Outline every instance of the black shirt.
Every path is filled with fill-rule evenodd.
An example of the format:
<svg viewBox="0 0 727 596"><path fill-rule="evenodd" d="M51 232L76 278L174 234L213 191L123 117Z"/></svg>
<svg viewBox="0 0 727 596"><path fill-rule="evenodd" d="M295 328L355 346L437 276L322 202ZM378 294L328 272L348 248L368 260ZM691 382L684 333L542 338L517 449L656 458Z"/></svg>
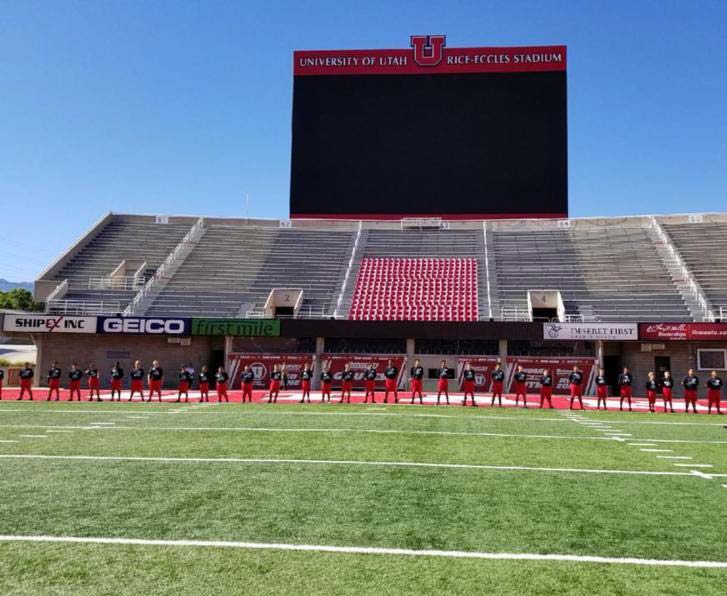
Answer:
<svg viewBox="0 0 727 596"><path fill-rule="evenodd" d="M657 389L657 384L656 380L647 380L645 384L646 390L649 391L656 391Z"/></svg>
<svg viewBox="0 0 727 596"><path fill-rule="evenodd" d="M721 389L721 388L723 384L722 379L719 377L710 377L706 382L707 387L711 389L717 389L717 390Z"/></svg>
<svg viewBox="0 0 727 596"><path fill-rule="evenodd" d="M59 379L61 376L61 369L57 367L54 367L49 370L48 374L48 378L51 379Z"/></svg>
<svg viewBox="0 0 727 596"><path fill-rule="evenodd" d="M4 372L1 368L0 370L0 380L1 382L4 378Z"/></svg>
<svg viewBox="0 0 727 596"><path fill-rule="evenodd" d="M422 379L424 375L424 371L423 367L419 366L415 366L411 368L410 374L411 378L415 379L420 380Z"/></svg>
<svg viewBox="0 0 727 596"><path fill-rule="evenodd" d="M279 372L279 371L275 371L271 373L271 380L277 381L281 381L282 379L282 373Z"/></svg>
<svg viewBox="0 0 727 596"><path fill-rule="evenodd" d="M209 374L206 372L200 372L198 375L198 380L200 384L208 384L209 382Z"/></svg>
<svg viewBox="0 0 727 596"><path fill-rule="evenodd" d="M469 381L473 381L475 378L475 373L474 369L465 369L463 373L463 376L464 380Z"/></svg>
<svg viewBox="0 0 727 596"><path fill-rule="evenodd" d="M311 369L304 369L301 373L301 379L307 381L308 381L312 379L313 373Z"/></svg>
<svg viewBox="0 0 727 596"><path fill-rule="evenodd" d="M618 382L619 386L631 386L633 379L632 374L630 373L623 373L619 375Z"/></svg>
<svg viewBox="0 0 727 596"><path fill-rule="evenodd" d="M674 384L673 377L668 377L670 378L663 378L661 382L662 387L667 388L672 388Z"/></svg>
<svg viewBox="0 0 727 596"><path fill-rule="evenodd" d="M504 381L505 375L504 371L501 369L497 369L499 370L494 370L492 373L492 380L496 382L500 382ZM474 374L473 377L474 379Z"/></svg>
<svg viewBox="0 0 727 596"><path fill-rule="evenodd" d="M607 382L605 376L601 375L597 375L595 380L596 384L596 385L601 386L607 385Z"/></svg>
<svg viewBox="0 0 727 596"><path fill-rule="evenodd" d="M387 366L384 372L385 377L388 379L396 379L398 375L398 369L394 366Z"/></svg>
<svg viewBox="0 0 727 596"><path fill-rule="evenodd" d="M342 379L345 381L352 381L354 378L354 373L352 370L348 370L343 372Z"/></svg>
<svg viewBox="0 0 727 596"><path fill-rule="evenodd" d="M68 375L69 379L73 381L78 381L83 378L83 373L81 370L77 369L75 370L71 370Z"/></svg>
<svg viewBox="0 0 727 596"><path fill-rule="evenodd" d="M216 382L219 384L223 384L228 382L229 376L225 371L221 371L223 372L218 372L215 376Z"/></svg>
<svg viewBox="0 0 727 596"><path fill-rule="evenodd" d="M694 390L698 389L699 383L699 378L695 375L687 375L683 381L683 385L685 389Z"/></svg>
<svg viewBox="0 0 727 596"><path fill-rule="evenodd" d="M89 377L90 378L97 378L98 376L98 370L94 368L93 369L89 369L85 371L85 375Z"/></svg>
<svg viewBox="0 0 727 596"><path fill-rule="evenodd" d="M25 368L21 370L19 374L20 378L25 379L31 379L34 377L34 373L33 369L29 368Z"/></svg>
<svg viewBox="0 0 727 596"><path fill-rule="evenodd" d="M441 367L439 371L439 378L442 379L448 379L449 377L449 368L445 367Z"/></svg>
<svg viewBox="0 0 727 596"><path fill-rule="evenodd" d="M580 385L582 381L582 373L578 372L572 372L569 376L569 380L571 384L576 385Z"/></svg>
<svg viewBox="0 0 727 596"><path fill-rule="evenodd" d="M523 371L519 372L515 372L514 377L515 382L521 383L525 382L527 378L527 374Z"/></svg>
<svg viewBox="0 0 727 596"><path fill-rule="evenodd" d="M249 371L244 371L241 375L241 380L243 384L252 384L254 380L254 374L252 371L248 370Z"/></svg>
<svg viewBox="0 0 727 596"><path fill-rule="evenodd" d="M321 381L327 383L331 381L332 379L331 373L327 371L323 371L320 376Z"/></svg>
<svg viewBox="0 0 727 596"><path fill-rule="evenodd" d="M542 386L546 386L547 387L552 386L552 376L550 375L545 375L541 377L540 382Z"/></svg>
<svg viewBox="0 0 727 596"><path fill-rule="evenodd" d="M186 381L190 384L193 378L191 374L188 371L184 370L186 371L181 371L179 374L179 380L182 381Z"/></svg>
<svg viewBox="0 0 727 596"><path fill-rule="evenodd" d="M366 372L366 380L373 381L377 380L377 372L375 368L368 368Z"/></svg>
<svg viewBox="0 0 727 596"><path fill-rule="evenodd" d="M130 377L135 380L140 380L144 378L144 370L140 368L134 368L136 369L132 369L130 373Z"/></svg>
<svg viewBox="0 0 727 596"><path fill-rule="evenodd" d="M163 369L160 367L152 367L149 371L149 377L154 380L161 380L163 377Z"/></svg>

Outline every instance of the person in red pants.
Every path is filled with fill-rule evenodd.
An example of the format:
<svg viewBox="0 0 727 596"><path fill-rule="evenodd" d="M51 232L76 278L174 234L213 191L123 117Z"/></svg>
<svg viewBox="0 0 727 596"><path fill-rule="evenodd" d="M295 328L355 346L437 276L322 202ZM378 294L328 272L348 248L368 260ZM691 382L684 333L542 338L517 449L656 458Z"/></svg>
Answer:
<svg viewBox="0 0 727 596"><path fill-rule="evenodd" d="M152 368L150 368L148 373L149 395L149 402L151 402L153 395L156 393L158 397L158 401L161 402L162 398L161 390L163 382L164 373L158 361L154 360L152 364Z"/></svg>
<svg viewBox="0 0 727 596"><path fill-rule="evenodd" d="M93 400L94 392L96 395L97 401L101 401L100 394L100 383L99 372L95 364L96 363L91 363L88 369L84 373L88 380L89 396L89 401Z"/></svg>
<svg viewBox="0 0 727 596"><path fill-rule="evenodd" d="M622 411L624 400L628 400L629 411L632 411L632 389L633 377L628 367L624 367L622 372L619 376L618 380L620 399L620 411Z"/></svg>
<svg viewBox="0 0 727 596"><path fill-rule="evenodd" d="M224 397L225 402L229 402L228 391L228 386L229 376L222 366L220 366L215 376L217 397L218 397L218 403L221 403Z"/></svg>
<svg viewBox="0 0 727 596"><path fill-rule="evenodd" d="M302 395L301 399L299 403L304 403L307 397L307 402L311 403L310 399L311 383L313 376L313 371L312 366L306 363L302 372L301 373L301 385Z"/></svg>
<svg viewBox="0 0 727 596"><path fill-rule="evenodd" d="M451 372L447 365L446 361L442 359L440 366L438 374L437 395L437 405L441 404L440 403L440 399L443 392L445 394L447 406L449 404L448 383Z"/></svg>
<svg viewBox="0 0 727 596"><path fill-rule="evenodd" d="M521 396L523 400L523 405L527 410L527 375L521 365L518 365L515 373L513 377L515 384L515 406L517 407Z"/></svg>
<svg viewBox="0 0 727 596"><path fill-rule="evenodd" d="M81 400L81 394L80 390L81 386L81 380L83 377L83 372L78 367L77 363L73 363L68 375L69 379L69 392L70 394L69 401L73 401L75 395L77 396L79 403Z"/></svg>
<svg viewBox="0 0 727 596"><path fill-rule="evenodd" d="M2 400L2 391L4 376L4 372L1 368L0 371L0 400Z"/></svg>
<svg viewBox="0 0 727 596"><path fill-rule="evenodd" d="M706 382L706 386L708 390L708 414L711 414L712 407L716 406L717 414L721 414L720 404L721 398L721 390L724 383L715 370L712 370L710 376Z"/></svg>
<svg viewBox="0 0 727 596"><path fill-rule="evenodd" d="M198 378L200 397L200 402L209 402L209 383L210 377L207 365L203 366L198 374Z"/></svg>
<svg viewBox="0 0 727 596"><path fill-rule="evenodd" d="M277 403L277 400L281 386L283 376L278 365L275 364L272 372L271 377L269 389L269 394L268 403Z"/></svg>
<svg viewBox="0 0 727 596"><path fill-rule="evenodd" d="M569 378L570 404L569 409L573 411L574 401L576 398L580 405L582 411L584 408L582 398L582 389L583 375L578 366L574 366Z"/></svg>
<svg viewBox="0 0 727 596"><path fill-rule="evenodd" d="M420 404L423 404L422 386L423 382L424 370L419 359L416 359L413 366L410 371L410 381L412 394L411 399L411 403L413 404L417 393L419 396Z"/></svg>
<svg viewBox="0 0 727 596"><path fill-rule="evenodd" d="M178 396L176 402L180 402L183 394L184 396L184 401L188 403L188 398L189 388L192 380L192 376L188 371L186 366L182 365L180 368L178 375L179 380L178 387Z"/></svg>
<svg viewBox="0 0 727 596"><path fill-rule="evenodd" d="M371 397L371 403L376 403L375 396L375 387L377 376L376 365L373 363L371 363L366 371L365 376L365 398L363 403L368 403L368 398L370 394Z"/></svg>
<svg viewBox="0 0 727 596"><path fill-rule="evenodd" d="M603 368L599 368L595 380L596 386L597 404L597 408L599 411L602 403L605 412L607 408L608 384L605 376L605 372Z"/></svg>
<svg viewBox="0 0 727 596"><path fill-rule="evenodd" d="M464 367L462 379L462 385L463 397L462 406L466 406L467 402L467 396L471 396L471 405L476 407L475 396L475 372L470 363L466 362Z"/></svg>
<svg viewBox="0 0 727 596"><path fill-rule="evenodd" d="M552 401L552 382L553 384L552 376L549 370L543 369L540 381L540 408L543 408L546 400L548 402L548 406L551 410L553 408Z"/></svg>
<svg viewBox="0 0 727 596"><path fill-rule="evenodd" d="M344 397L346 397L347 403L350 403L351 393L353 387L354 373L350 368L350 365L347 363L344 368L342 375L342 386L341 397L339 403L344 403Z"/></svg>
<svg viewBox="0 0 727 596"><path fill-rule="evenodd" d="M50 401L54 392L55 394L55 401L58 401L60 397L60 380L62 372L60 368L57 366L57 362L53 361L47 375L48 387L49 387L46 401Z"/></svg>
<svg viewBox="0 0 727 596"><path fill-rule="evenodd" d="M499 362L498 361L491 375L492 389L492 394L491 407L494 407L496 397L497 397L499 406L502 407L502 396L505 374Z"/></svg>
<svg viewBox="0 0 727 596"><path fill-rule="evenodd" d="M328 366L325 366L320 375L321 387L321 397L322 403L326 401L327 396L329 404L331 400L331 393L332 375L329 370Z"/></svg>
<svg viewBox="0 0 727 596"><path fill-rule="evenodd" d="M656 396L658 387L654 371L650 371L648 374L648 378L645 384L645 388L647 393L647 398L650 412L654 414L655 410Z"/></svg>
<svg viewBox="0 0 727 596"><path fill-rule="evenodd" d="M146 372L141 367L141 362L137 360L134 364L134 368L130 372L130 377L131 381L129 401L131 401L135 393L140 394L141 401L145 401L143 390L143 380ZM151 402L151 395L150 400Z"/></svg>
<svg viewBox="0 0 727 596"><path fill-rule="evenodd" d="M667 369L661 381L661 391L664 403L664 410L673 413L675 412L673 405L672 394L674 383L671 373Z"/></svg>
<svg viewBox="0 0 727 596"><path fill-rule="evenodd" d="M19 374L20 380L20 392L18 398L15 400L22 400L25 393L27 392L29 396L29 400L33 400L32 384L34 376L34 372L29 363L25 362L23 370L22 368Z"/></svg>
<svg viewBox="0 0 727 596"><path fill-rule="evenodd" d="M120 401L121 397L122 384L124 376L124 371L117 360L111 370L111 401L114 401L114 396L116 393L117 401Z"/></svg>
<svg viewBox="0 0 727 596"><path fill-rule="evenodd" d="M242 397L242 403L248 402L252 403L252 392L255 376L252 370L246 364L241 375Z"/></svg>
<svg viewBox="0 0 727 596"><path fill-rule="evenodd" d="M398 403L398 368L394 365L392 360L389 360L387 366L384 371L385 381L385 390L384 403L388 403L388 399L389 393L393 393L394 399L394 403Z"/></svg>
<svg viewBox="0 0 727 596"><path fill-rule="evenodd" d="M685 412L688 413L690 404L692 405L693 411L697 415L697 407L696 409L698 395L699 379L694 373L694 369L689 368L687 375L683 380L685 404Z"/></svg>

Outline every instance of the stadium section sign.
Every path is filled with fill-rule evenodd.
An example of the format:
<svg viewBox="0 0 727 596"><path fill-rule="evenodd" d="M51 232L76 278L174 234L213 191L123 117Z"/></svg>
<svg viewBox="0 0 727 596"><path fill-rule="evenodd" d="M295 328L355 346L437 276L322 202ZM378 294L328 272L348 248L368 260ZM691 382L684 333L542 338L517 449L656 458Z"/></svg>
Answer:
<svg viewBox="0 0 727 596"><path fill-rule="evenodd" d="M264 337L276 337L280 335L280 321L276 319L219 319L195 318L191 320L191 335L251 337L255 336Z"/></svg>
<svg viewBox="0 0 727 596"><path fill-rule="evenodd" d="M145 335L171 335L182 336L190 334L191 319L187 318L118 317L99 317L97 325L97 333L102 334L122 334Z"/></svg>
<svg viewBox="0 0 727 596"><path fill-rule="evenodd" d="M48 333L76 333L89 334L96 333L97 321L97 317L71 316L37 315L19 314L8 314L6 313L4 317L3 330L7 332Z"/></svg>
<svg viewBox="0 0 727 596"><path fill-rule="evenodd" d="M643 323L639 325L639 338L642 340L693 341L727 341L727 324L723 323Z"/></svg>
<svg viewBox="0 0 727 596"><path fill-rule="evenodd" d="M561 323L543 323L543 339L548 340L589 340L638 341L638 325L635 323L631 324L607 323Z"/></svg>

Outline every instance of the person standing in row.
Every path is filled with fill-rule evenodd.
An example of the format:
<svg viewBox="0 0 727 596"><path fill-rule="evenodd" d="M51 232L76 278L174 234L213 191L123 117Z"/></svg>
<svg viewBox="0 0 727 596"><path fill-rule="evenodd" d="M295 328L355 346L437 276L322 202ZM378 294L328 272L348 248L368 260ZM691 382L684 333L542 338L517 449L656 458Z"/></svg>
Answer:
<svg viewBox="0 0 727 596"><path fill-rule="evenodd" d="M255 376L253 372L247 364L243 370L241 374L242 398L242 403L248 402L252 403L252 392Z"/></svg>
<svg viewBox="0 0 727 596"><path fill-rule="evenodd" d="M178 396L176 402L180 402L182 396L183 394L185 398L184 402L188 402L188 398L189 388L192 381L192 376L189 371L187 366L181 365L179 373Z"/></svg>
<svg viewBox="0 0 727 596"><path fill-rule="evenodd" d="M143 389L143 381L145 376L145 372L143 368L141 368L141 363L138 359L134 364L134 368L130 372L130 378L131 380L129 401L131 401L135 393L140 394L141 401L145 401ZM151 394L149 400L151 402Z"/></svg>
<svg viewBox="0 0 727 596"><path fill-rule="evenodd" d="M570 402L569 409L573 411L574 401L576 398L580 405L580 410L584 409L582 398L582 387L583 375L578 366L576 365L569 376L569 380Z"/></svg>
<svg viewBox="0 0 727 596"><path fill-rule="evenodd" d="M33 401L32 383L34 375L34 372L27 361L19 373L20 381L20 392L18 398L15 400L22 400L25 393L27 392L29 396L29 400Z"/></svg>
<svg viewBox="0 0 727 596"><path fill-rule="evenodd" d="M645 384L645 388L647 393L647 397L649 409L650 412L653 413L657 410L655 410L656 397L658 387L654 371L650 371L648 374L648 378Z"/></svg>
<svg viewBox="0 0 727 596"><path fill-rule="evenodd" d="M494 407L496 397L497 397L499 406L502 407L502 396L505 374L499 362L498 361L491 375L492 389L492 394L491 407Z"/></svg>
<svg viewBox="0 0 727 596"><path fill-rule="evenodd" d="M217 399L218 397L218 403L221 403L224 397L225 402L229 403L228 392L228 386L229 376L222 366L219 366L217 372L215 376Z"/></svg>
<svg viewBox="0 0 727 596"><path fill-rule="evenodd" d="M81 394L80 390L81 386L81 380L83 377L83 372L78 367L77 363L73 363L68 375L69 379L69 401L73 401L74 395L75 394L79 402L81 401Z"/></svg>
<svg viewBox="0 0 727 596"><path fill-rule="evenodd" d="M398 403L398 368L394 365L392 360L389 360L387 366L384 371L385 381L385 390L384 403L388 403L388 394L393 392L394 399L394 403Z"/></svg>
<svg viewBox="0 0 727 596"><path fill-rule="evenodd" d="M300 375L301 379L301 385L302 395L301 399L299 403L304 403L307 397L307 402L311 403L310 399L311 383L313 376L313 370L312 366L306 363Z"/></svg>
<svg viewBox="0 0 727 596"><path fill-rule="evenodd" d="M280 391L282 379L282 372L281 372L278 364L275 364L272 372L270 376L269 394L268 403L277 403L277 399Z"/></svg>
<svg viewBox="0 0 727 596"><path fill-rule="evenodd" d="M210 377L207 365L203 366L198 374L198 378L200 397L200 402L209 402L209 383Z"/></svg>
<svg viewBox="0 0 727 596"><path fill-rule="evenodd" d="M446 360L442 360L440 366L438 374L437 397L437 405L441 404L440 403L441 394L444 393L446 398L447 406L451 402L449 401L448 384L450 374L450 370L447 366Z"/></svg>
<svg viewBox="0 0 727 596"><path fill-rule="evenodd" d="M47 375L48 387L49 387L46 401L50 401L54 392L55 394L55 401L59 400L60 395L59 391L60 387L60 380L62 372L60 368L57 366L57 362L53 361Z"/></svg>
<svg viewBox="0 0 727 596"><path fill-rule="evenodd" d="M423 382L424 370L419 359L416 359L413 366L410 371L410 381L412 394L411 397L411 401L412 405L418 392L420 404L423 404L423 396L422 392L423 388L422 386Z"/></svg>
<svg viewBox="0 0 727 596"><path fill-rule="evenodd" d="M372 362L367 369L365 373L365 398L363 403L368 403L368 398L370 394L371 397L371 403L376 403L375 398L375 385L377 377L376 365Z"/></svg>
<svg viewBox="0 0 727 596"><path fill-rule="evenodd" d="M544 369L540 380L540 408L542 409L546 400L548 402L548 406L551 410L553 408L552 401L552 386L553 382L550 370Z"/></svg>
<svg viewBox="0 0 727 596"><path fill-rule="evenodd" d="M624 400L628 400L629 411L632 411L632 389L633 377L628 367L624 367L622 372L619 376L618 381L620 397L620 411L622 411Z"/></svg>
<svg viewBox="0 0 727 596"><path fill-rule="evenodd" d="M331 394L332 376L329 369L328 365L326 364L323 369L320 375L321 387L321 395L322 403L326 401L327 396L329 404L331 401Z"/></svg>
<svg viewBox="0 0 727 596"><path fill-rule="evenodd" d="M671 413L674 413L674 410L672 398L672 392L674 384L673 378L671 377L671 373L667 369L664 373L663 378L661 382L661 391L664 403L664 407L665 413L669 408Z"/></svg>
<svg viewBox="0 0 727 596"><path fill-rule="evenodd" d="M0 400L2 400L2 392L4 376L4 372L1 368L0 371Z"/></svg>
<svg viewBox="0 0 727 596"><path fill-rule="evenodd" d="M705 383L708 390L708 414L711 414L712 407L716 406L717 414L721 414L720 404L721 398L721 391L723 384L723 382L714 369Z"/></svg>
<svg viewBox="0 0 727 596"><path fill-rule="evenodd" d="M99 373L95 363L91 363L88 369L84 373L87 378L88 385L89 391L89 401L93 401L94 392L95 392L97 401L101 401L100 394L100 382Z"/></svg>
<svg viewBox="0 0 727 596"><path fill-rule="evenodd" d="M467 396L471 395L471 405L476 407L475 396L475 372L470 362L466 362L464 367L462 379L463 379L462 383L463 397L462 406L466 406L467 402Z"/></svg>
<svg viewBox="0 0 727 596"><path fill-rule="evenodd" d="M114 396L117 395L117 401L121 401L121 395L122 383L124 376L124 371L119 362L117 360L111 370L111 401L114 401Z"/></svg>
<svg viewBox="0 0 727 596"><path fill-rule="evenodd" d="M606 378L604 368L599 368L595 379L597 400L597 408L599 411L602 403L603 405L604 411L607 411L608 384Z"/></svg>
<svg viewBox="0 0 727 596"><path fill-rule="evenodd" d="M515 407L518 407L519 399L521 396L523 400L523 407L527 409L527 374L525 373L522 365L518 365L515 373L513 377L515 384Z"/></svg>
<svg viewBox="0 0 727 596"><path fill-rule="evenodd" d="M163 382L163 378L164 374L159 362L154 360L148 374L149 394L149 401L150 403L155 392L158 397L158 401L161 402L162 398L161 390Z"/></svg>
<svg viewBox="0 0 727 596"><path fill-rule="evenodd" d="M693 411L697 415L697 402L699 382L699 378L694 374L694 370L690 368L687 374L684 378L683 381L685 404L685 412L688 413L690 404L692 405Z"/></svg>
<svg viewBox="0 0 727 596"><path fill-rule="evenodd" d="M346 363L342 375L342 386L341 397L339 403L343 403L345 395L347 397L346 401L350 404L351 392L353 387L354 373L350 368L350 364Z"/></svg>

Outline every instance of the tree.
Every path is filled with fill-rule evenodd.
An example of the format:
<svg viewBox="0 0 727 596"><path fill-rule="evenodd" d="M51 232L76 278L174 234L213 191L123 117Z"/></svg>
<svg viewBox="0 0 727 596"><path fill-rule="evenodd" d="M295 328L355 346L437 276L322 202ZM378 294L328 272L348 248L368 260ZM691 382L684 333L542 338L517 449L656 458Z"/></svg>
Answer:
<svg viewBox="0 0 727 596"><path fill-rule="evenodd" d="M37 312L42 310L42 304L34 301L32 294L28 290L17 288L6 292L0 292L0 308L5 309L27 311L33 311Z"/></svg>

